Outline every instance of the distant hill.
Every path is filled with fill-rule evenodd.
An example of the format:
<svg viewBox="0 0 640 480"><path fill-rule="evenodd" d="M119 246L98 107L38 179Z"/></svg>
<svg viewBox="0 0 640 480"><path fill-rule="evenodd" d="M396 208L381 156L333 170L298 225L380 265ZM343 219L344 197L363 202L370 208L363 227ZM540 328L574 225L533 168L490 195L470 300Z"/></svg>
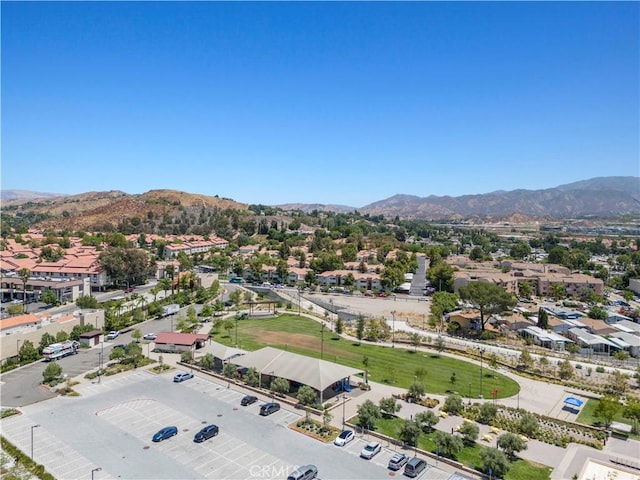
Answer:
<svg viewBox="0 0 640 480"><path fill-rule="evenodd" d="M3 204L3 213L19 215L24 215L28 212L37 215L44 216L44 220L38 221L38 228L49 228L93 231L94 230L109 231L124 223L128 232L156 232L162 226L166 227L164 231L183 233L194 224L210 221L222 210L247 210L249 206L232 200L171 190L152 190L143 194L133 195L121 191L91 192L76 195L28 200L13 200Z"/></svg>
<svg viewBox="0 0 640 480"><path fill-rule="evenodd" d="M42 198L50 198L55 197L64 196L64 194L56 193L50 193L36 192L25 190L0 190L0 200L4 201L21 200L30 200Z"/></svg>
<svg viewBox="0 0 640 480"><path fill-rule="evenodd" d="M628 215L640 216L640 177L600 177L541 190L527 190L499 191L483 194L457 196L432 196L422 197L400 194L357 208L361 214L382 215L388 218L422 219L431 220L441 219L486 218L500 219L512 217L516 215L532 218L554 218L559 219L589 217L607 218ZM331 205L311 204L288 204L306 212L314 210L323 211L332 210Z"/></svg>
<svg viewBox="0 0 640 480"><path fill-rule="evenodd" d="M119 230L130 233L195 233L221 232L230 237L240 231L255 232L257 226L269 223L264 215L255 215L246 204L229 199L171 190L153 190L136 196L116 190L107 192L90 192L77 195L55 196L51 194L37 194L45 197L24 196L18 199L2 201L2 214L41 228L99 231ZM350 212L356 210L362 214L390 218L437 220L525 221L535 219L606 219L625 216L640 219L640 177L599 177L547 189L500 191L477 195L420 197L400 194L357 208L341 205L291 203L275 206L283 210ZM276 214L279 223L285 222L285 215ZM15 191L3 191L3 198Z"/></svg>
<svg viewBox="0 0 640 480"><path fill-rule="evenodd" d="M293 203L283 204L273 206L282 209L286 211L293 211L298 210L302 211L306 213L310 213L315 210L321 212L330 211L338 213L346 213L355 211L357 209L355 207L345 206L346 205L323 204L315 204Z"/></svg>

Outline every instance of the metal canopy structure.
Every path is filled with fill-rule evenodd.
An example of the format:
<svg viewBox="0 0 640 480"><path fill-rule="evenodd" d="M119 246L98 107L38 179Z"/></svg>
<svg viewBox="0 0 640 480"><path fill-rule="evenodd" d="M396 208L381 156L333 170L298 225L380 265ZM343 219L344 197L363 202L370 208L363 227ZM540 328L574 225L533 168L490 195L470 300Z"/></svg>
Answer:
<svg viewBox="0 0 640 480"><path fill-rule="evenodd" d="M331 385L355 374L363 373L362 369L354 368L269 347L266 347L236 358L232 363L248 368L254 368L261 374L285 378L292 381L307 385L319 391L322 402L322 392Z"/></svg>

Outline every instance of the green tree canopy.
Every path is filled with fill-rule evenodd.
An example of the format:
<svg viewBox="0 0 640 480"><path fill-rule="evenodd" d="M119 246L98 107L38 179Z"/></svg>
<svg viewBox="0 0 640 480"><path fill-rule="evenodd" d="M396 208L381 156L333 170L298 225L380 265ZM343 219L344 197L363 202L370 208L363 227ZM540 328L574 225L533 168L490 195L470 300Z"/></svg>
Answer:
<svg viewBox="0 0 640 480"><path fill-rule="evenodd" d="M376 422L381 417L381 413L379 407L374 404L371 400L366 400L363 404L359 405L357 409L358 417L358 424L362 427L369 430L374 430Z"/></svg>
<svg viewBox="0 0 640 480"><path fill-rule="evenodd" d="M407 445L414 447L417 446L421 431L420 427L418 426L416 422L408 419L404 419L401 424L398 433L398 438Z"/></svg>
<svg viewBox="0 0 640 480"><path fill-rule="evenodd" d="M516 300L514 296L508 293L500 286L492 283L478 282L471 282L465 286L460 287L459 292L461 299L468 301L475 305L480 310L481 324L483 331L489 315L512 309L516 305Z"/></svg>
<svg viewBox="0 0 640 480"><path fill-rule="evenodd" d="M461 438L451 434L439 431L436 431L433 436L433 440L435 444L438 454L442 455L446 457L454 458L457 453L461 451L464 446Z"/></svg>
<svg viewBox="0 0 640 480"><path fill-rule="evenodd" d="M485 448L480 451L480 456L482 463L482 469L487 475L490 471L493 478L503 478L509 469L510 467L509 462L504 452L494 448Z"/></svg>
<svg viewBox="0 0 640 480"><path fill-rule="evenodd" d="M508 458L514 459L516 454L519 452L527 449L527 443L518 436L512 433L506 433L498 437L497 444L498 448L502 449Z"/></svg>

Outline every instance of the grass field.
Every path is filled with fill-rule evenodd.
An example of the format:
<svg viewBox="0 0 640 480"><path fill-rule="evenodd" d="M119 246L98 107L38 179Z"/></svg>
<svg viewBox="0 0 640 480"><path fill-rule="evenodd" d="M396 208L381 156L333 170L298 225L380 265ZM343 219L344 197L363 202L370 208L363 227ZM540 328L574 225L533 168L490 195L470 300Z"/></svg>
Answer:
<svg viewBox="0 0 640 480"><path fill-rule="evenodd" d="M577 422L592 426L601 426L601 419L594 415L594 411L600 400L588 399L586 403L582 407L581 411L577 418ZM623 424L631 425L631 420L623 417L621 408L613 419L614 422L625 423ZM640 434L634 433L630 433L628 437L640 441Z"/></svg>
<svg viewBox="0 0 640 480"><path fill-rule="evenodd" d="M542 465L538 465L522 459L519 459L511 463L511 467L503 479L508 480L549 480L552 468ZM471 468L476 468L482 464L480 457L480 453L485 447L477 443L473 446L465 446L456 456L456 460ZM394 417L379 419L376 424L376 431L382 434L395 438L402 422L402 419ZM418 447L423 450L431 452L435 452L436 448L433 439L433 433L426 434L422 433L420 437Z"/></svg>
<svg viewBox="0 0 640 480"><path fill-rule="evenodd" d="M480 392L480 366L468 362L445 356L440 356L435 352L415 352L411 349L385 347L376 345L358 345L358 342L343 339L327 329L321 334L321 327L317 322L303 316L285 314L274 318L241 320L237 322L237 334L239 347L250 351L269 346L308 356L326 360L357 368L364 368L363 359L367 356L369 363L368 369L370 381L390 384L406 389L415 379L416 371L421 368L426 370L424 381L427 393L445 395L451 391L456 391L463 397L470 395L476 399L480 393L486 398L491 398L492 390L497 389L497 399L516 395L520 386L511 379L489 369L486 365L483 369L482 392ZM235 345L235 328L228 332L222 331L214 336L215 340L226 345ZM455 372L455 382L450 381Z"/></svg>

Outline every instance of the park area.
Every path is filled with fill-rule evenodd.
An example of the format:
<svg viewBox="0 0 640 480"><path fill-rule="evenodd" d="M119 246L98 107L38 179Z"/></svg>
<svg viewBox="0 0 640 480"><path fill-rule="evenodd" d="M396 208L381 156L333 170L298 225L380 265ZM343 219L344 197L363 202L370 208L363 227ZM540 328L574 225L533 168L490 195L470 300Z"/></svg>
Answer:
<svg viewBox="0 0 640 480"><path fill-rule="evenodd" d="M481 373L480 365L442 355L437 350L427 351L361 343L356 340L343 338L326 328L323 330L318 322L303 316L286 314L276 317L237 320L237 330L221 331L214 335L217 342L229 345L236 345L245 350L251 351L268 346L356 368L367 369L368 380L407 389L415 380L424 383L426 394L448 395L455 392L464 397L504 398L516 395L520 386L511 379L485 366Z"/></svg>

